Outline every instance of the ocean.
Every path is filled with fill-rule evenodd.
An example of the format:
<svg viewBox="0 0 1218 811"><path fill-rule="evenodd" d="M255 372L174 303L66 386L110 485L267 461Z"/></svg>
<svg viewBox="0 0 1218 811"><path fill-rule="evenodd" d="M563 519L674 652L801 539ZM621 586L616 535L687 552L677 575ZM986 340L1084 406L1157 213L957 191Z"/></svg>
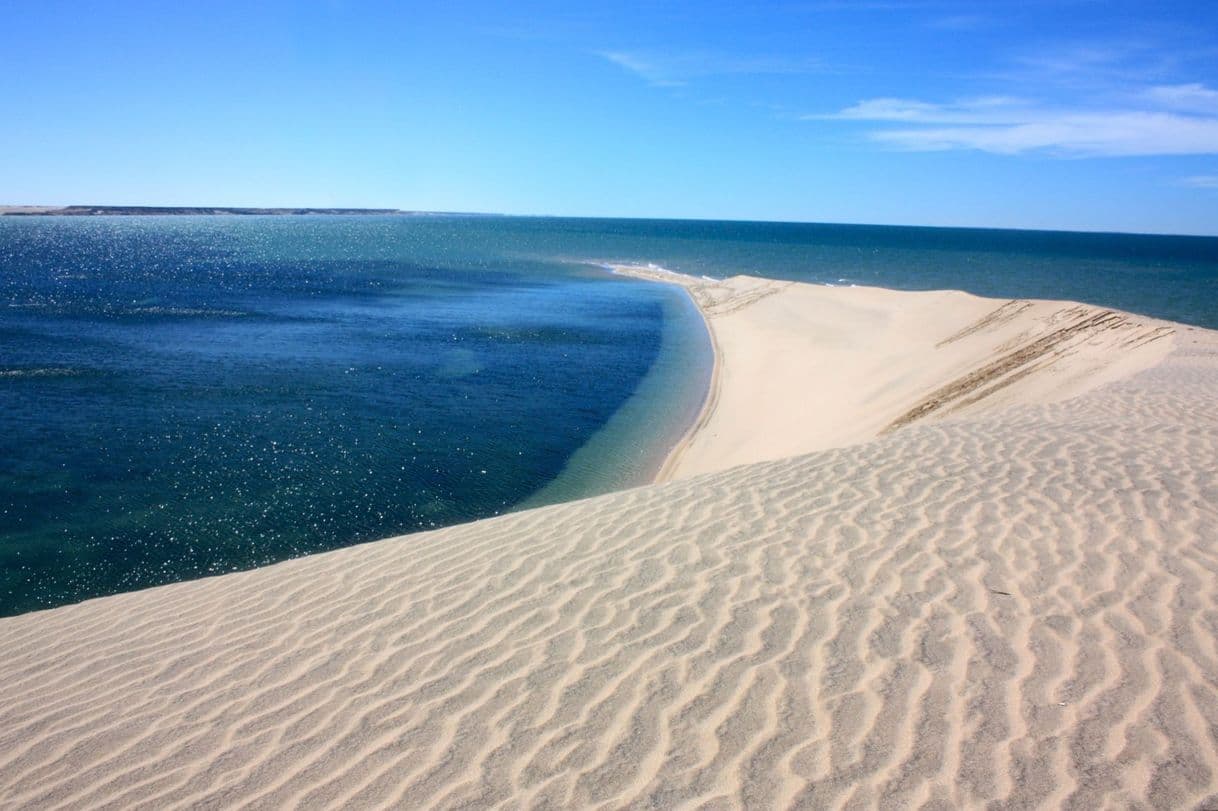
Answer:
<svg viewBox="0 0 1218 811"><path fill-rule="evenodd" d="M1218 329L1218 242L1216 238L797 224L451 216L301 216L0 217L0 616L181 580L264 565L282 559L644 483L699 410L712 359L701 318L676 288L612 276L601 263L635 261L714 278L742 273L831 284L863 284L905 289L957 288L987 296L1073 299Z"/></svg>

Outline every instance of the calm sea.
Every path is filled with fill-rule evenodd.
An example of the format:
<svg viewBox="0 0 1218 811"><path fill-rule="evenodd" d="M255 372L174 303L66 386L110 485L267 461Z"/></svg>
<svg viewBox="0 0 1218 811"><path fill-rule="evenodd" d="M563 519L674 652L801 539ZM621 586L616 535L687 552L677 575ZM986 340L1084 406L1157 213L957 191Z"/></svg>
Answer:
<svg viewBox="0 0 1218 811"><path fill-rule="evenodd" d="M473 217L194 217L0 218L0 616L269 563L283 558L643 483L701 405L710 357L700 318L676 289L611 276L589 262L649 262L685 272L715 276L747 273L820 282L914 289L957 288L985 295L1078 299L1218 329L1218 239L1091 234L784 224Z"/></svg>

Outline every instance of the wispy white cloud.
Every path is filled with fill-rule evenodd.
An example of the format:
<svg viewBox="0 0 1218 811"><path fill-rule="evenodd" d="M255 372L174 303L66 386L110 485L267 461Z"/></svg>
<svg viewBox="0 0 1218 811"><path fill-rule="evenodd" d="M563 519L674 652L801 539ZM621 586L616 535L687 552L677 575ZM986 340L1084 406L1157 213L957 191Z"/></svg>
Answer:
<svg viewBox="0 0 1218 811"><path fill-rule="evenodd" d="M1179 185L1195 188L1204 189L1213 189L1218 190L1218 175L1198 175L1183 178L1179 181Z"/></svg>
<svg viewBox="0 0 1218 811"><path fill-rule="evenodd" d="M868 133L868 138L894 148L916 151L967 149L1009 155L1034 152L1070 157L1218 154L1218 115L1198 114L1213 91L1200 84L1152 87L1139 96L1145 103L1138 107L1107 109L1071 109L1039 105L1025 100L1003 97L989 97L942 104L895 98L868 99L829 115L807 116L814 119L863 122L885 125Z"/></svg>
<svg viewBox="0 0 1218 811"><path fill-rule="evenodd" d="M1218 120L1193 118L1168 113L1116 112L1050 115L1023 123L991 126L939 127L879 131L870 134L874 140L914 151L939 151L953 149L971 149L1002 154L1013 154L1042 151L1069 156L1100 157L1205 154L1218 154Z"/></svg>
<svg viewBox="0 0 1218 811"><path fill-rule="evenodd" d="M930 103L917 100L888 97L865 100L835 113L803 116L807 120L825 119L882 122L931 123L936 124L994 124L1019 122L1027 109L1028 103L1018 98L998 96L990 96L944 104Z"/></svg>
<svg viewBox="0 0 1218 811"><path fill-rule="evenodd" d="M779 56L761 55L745 56L700 52L665 53L636 51L607 50L595 52L599 56L636 75L655 86L668 87L682 86L695 79L713 76L742 75L792 75L818 72L823 69L819 62L809 59L795 59Z"/></svg>
<svg viewBox="0 0 1218 811"><path fill-rule="evenodd" d="M685 80L675 78L671 71L648 58L635 53L616 51L602 51L598 55L654 85L668 87L685 85Z"/></svg>
<svg viewBox="0 0 1218 811"><path fill-rule="evenodd" d="M1168 85L1153 87L1145 91L1146 98L1152 102L1172 109L1196 112L1218 114L1218 90L1211 89L1199 83L1187 83L1189 84Z"/></svg>
<svg viewBox="0 0 1218 811"><path fill-rule="evenodd" d="M1069 75L1083 73L1091 75L1116 69L1129 61L1133 53L1138 49L1127 44L1101 43L1092 44L1078 43L1065 47L1047 49L1025 55L1016 59L1016 65L1048 74Z"/></svg>
<svg viewBox="0 0 1218 811"><path fill-rule="evenodd" d="M1181 56L1155 42L1131 39L1067 43L1033 50L1014 58L1010 67L996 76L1010 81L1092 89L1102 88L1110 85L1165 80L1178 65Z"/></svg>

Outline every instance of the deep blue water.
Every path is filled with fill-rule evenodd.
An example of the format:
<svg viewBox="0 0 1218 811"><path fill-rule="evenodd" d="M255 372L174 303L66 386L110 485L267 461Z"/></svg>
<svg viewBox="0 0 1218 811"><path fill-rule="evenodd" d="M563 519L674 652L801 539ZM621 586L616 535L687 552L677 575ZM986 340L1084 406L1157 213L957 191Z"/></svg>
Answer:
<svg viewBox="0 0 1218 811"><path fill-rule="evenodd" d="M587 262L636 260L714 277L743 273L823 282L871 284L905 289L958 288L985 295L1078 299L1218 329L1218 239L1204 238L854 226L527 218L313 217L0 218L0 616L265 563L292 556L640 483L699 407L709 357L697 313L675 289L610 276Z"/></svg>

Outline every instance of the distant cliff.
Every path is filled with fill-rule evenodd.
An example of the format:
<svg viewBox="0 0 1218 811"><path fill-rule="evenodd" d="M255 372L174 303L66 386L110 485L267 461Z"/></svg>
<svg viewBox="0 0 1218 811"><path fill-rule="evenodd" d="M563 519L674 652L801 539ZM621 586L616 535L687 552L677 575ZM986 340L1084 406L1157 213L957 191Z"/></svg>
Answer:
<svg viewBox="0 0 1218 811"><path fill-rule="evenodd" d="M335 208L262 208L216 207L125 206L89 205L72 205L68 206L0 206L0 215L47 215L70 216L119 215L303 215L307 214L358 215L381 214L412 214L420 212L409 212L395 209Z"/></svg>

